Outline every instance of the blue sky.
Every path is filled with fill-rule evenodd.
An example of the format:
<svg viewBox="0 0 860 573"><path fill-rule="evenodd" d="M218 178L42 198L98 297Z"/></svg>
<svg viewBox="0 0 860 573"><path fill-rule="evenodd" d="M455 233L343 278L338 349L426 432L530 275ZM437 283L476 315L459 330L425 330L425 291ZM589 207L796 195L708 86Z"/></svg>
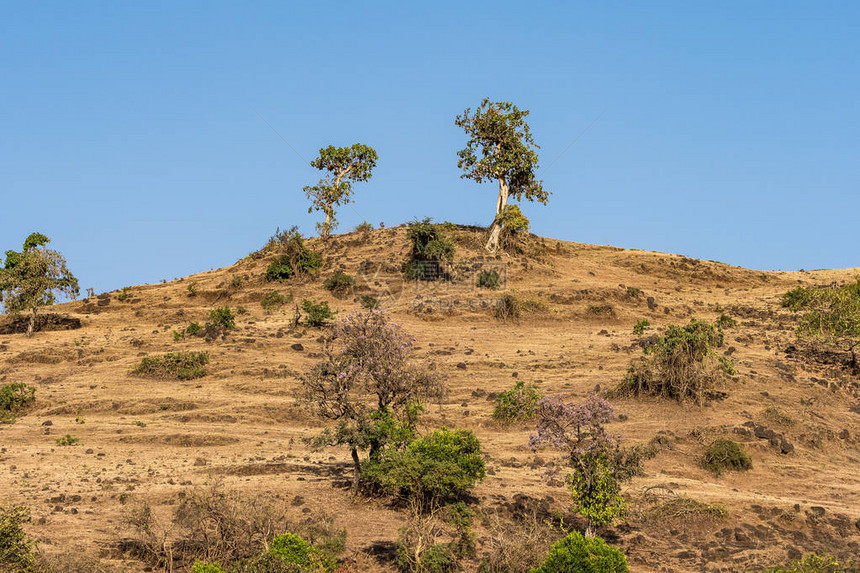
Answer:
<svg viewBox="0 0 860 573"><path fill-rule="evenodd" d="M455 153L466 142L453 117L485 96L531 110L529 118L541 155L545 185L553 194L549 206L523 205L535 233L569 240L672 252L761 269L787 269L859 266L855 224L860 210L860 4L846 2L594 3L497 1L492 3L202 2L3 2L0 9L0 250L17 248L34 229L49 235L85 287L100 291L177 277L230 264L263 244L276 228L296 224L309 235L315 227L301 188L320 177L308 164L321 146L368 143L381 157L371 182L356 186L356 204L340 211L341 232L364 220L391 225L421 217L487 225L492 219L496 188L459 179ZM258 117L259 113L304 157L305 163ZM595 122L567 152L561 153L591 122Z"/></svg>

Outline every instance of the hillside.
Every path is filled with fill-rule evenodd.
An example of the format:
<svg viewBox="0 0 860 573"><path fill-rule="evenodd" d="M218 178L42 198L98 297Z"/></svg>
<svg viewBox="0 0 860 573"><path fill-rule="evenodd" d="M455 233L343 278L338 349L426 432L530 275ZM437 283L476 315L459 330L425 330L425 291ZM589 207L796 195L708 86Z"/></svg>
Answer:
<svg viewBox="0 0 860 573"><path fill-rule="evenodd" d="M0 499L32 508L30 531L48 554L79 547L121 570L144 571L146 565L119 550L118 542L131 534L124 517L137 504L146 503L164 520L191 491L218 483L222 490L284 502L297 517L328 514L347 531L347 570L394 570L387 557L408 514L384 498L355 497L348 491L349 453L344 447L312 452L302 441L325 425L293 401L300 375L320 360L323 329L292 325L294 304L304 299L325 300L342 315L360 308L356 297L370 293L411 334L445 379L451 391L441 407L429 406L420 423L423 432L443 425L473 429L485 450L489 476L474 490L479 513L509 521L531 511L539 517L565 511L571 502L566 488L548 485L527 443L534 424L506 426L493 422L491 396L521 380L534 383L543 394L562 394L567 401L581 401L597 387L609 390L621 381L632 358L642 355L641 339L694 317L711 321L725 313L737 320L719 351L732 357L739 373L703 406L656 398L611 398L620 419L610 425L628 443L646 444L659 435L663 449L644 464L644 474L623 487L631 510L627 521L599 533L627 554L632 571L753 571L812 552L846 558L860 552L860 378L801 351L794 333L797 317L781 307L780 296L792 287L851 281L860 269L761 272L673 255L533 238L525 254L489 256L480 249L480 231L464 227L449 230L457 245L455 280L435 283L405 282L400 269L409 252L403 226L306 242L324 258L322 272L312 280L273 283L263 280L271 255L250 256L228 267L161 284L132 286L119 301L120 291L56 306L50 311L82 320L80 329L38 332L31 340L19 334L0 334L0 382L25 382L36 387L36 405L13 424L1 425ZM208 375L188 381L150 379L129 374L142 357L183 350L209 352ZM534 304L518 323L497 321L492 312L501 291L475 288L471 270L494 267L505 270L506 287ZM751 471L716 476L698 464L705 446L720 436L740 441L753 458ZM244 307L234 330L213 339L172 336L193 321L204 323L212 307ZM678 494L726 510L726 516L648 513L649 508ZM323 288L323 280L339 269L357 278L355 292L337 298ZM490 519L476 520L479 553L490 550L494 533ZM261 296L275 289L294 301L269 313L260 307ZM632 334L633 324L644 317L651 325L642 337ZM55 441L68 433L81 441L62 447Z"/></svg>

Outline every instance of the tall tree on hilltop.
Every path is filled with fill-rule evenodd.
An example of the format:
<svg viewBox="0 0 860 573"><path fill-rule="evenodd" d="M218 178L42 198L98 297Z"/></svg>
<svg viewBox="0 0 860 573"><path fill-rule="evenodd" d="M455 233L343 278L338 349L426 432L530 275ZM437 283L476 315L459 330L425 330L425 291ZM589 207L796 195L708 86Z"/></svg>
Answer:
<svg viewBox="0 0 860 573"><path fill-rule="evenodd" d="M311 213L315 210L324 212L325 221L316 225L322 239L326 239L337 224L335 216L335 207L351 201L352 183L370 180L378 159L376 151L371 147L357 142L350 147L338 147L330 146L320 149L319 156L311 162L312 167L328 172L317 185L304 187L304 191L311 202L308 212Z"/></svg>
<svg viewBox="0 0 860 573"><path fill-rule="evenodd" d="M16 314L26 311L31 313L26 336L31 337L35 329L38 307L52 305L56 299L56 294L64 294L74 299L79 293L78 282L68 269L64 258L59 252L46 248L49 238L39 233L32 233L25 241L21 252L9 250L5 254L5 261L0 266L0 300L8 312Z"/></svg>
<svg viewBox="0 0 860 573"><path fill-rule="evenodd" d="M456 117L455 124L463 129L469 137L466 147L458 153L458 167L465 171L460 177L472 179L478 183L496 180L500 186L496 206L496 213L485 248L492 253L497 249L502 228L500 218L507 205L508 198L512 196L518 201L525 199L546 204L549 193L543 189L542 181L536 179L535 171L538 167L538 156L536 151L540 147L534 142L529 126L524 119L530 112L526 110L521 111L512 102L491 102L485 97L473 115L468 107L462 115Z"/></svg>

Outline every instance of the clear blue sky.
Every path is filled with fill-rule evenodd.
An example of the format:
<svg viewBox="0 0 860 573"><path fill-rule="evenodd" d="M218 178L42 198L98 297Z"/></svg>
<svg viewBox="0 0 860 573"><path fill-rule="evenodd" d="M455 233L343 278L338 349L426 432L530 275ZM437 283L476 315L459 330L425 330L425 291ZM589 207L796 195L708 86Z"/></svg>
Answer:
<svg viewBox="0 0 860 573"><path fill-rule="evenodd" d="M541 176L553 194L549 206L524 205L537 234L577 241L673 252L761 269L787 269L858 266L857 222L860 211L860 6L855 2L572 3L566 2L252 2L22 2L0 4L0 250L18 247L31 230L48 234L85 287L101 290L177 277L230 264L263 244L276 228L297 224L310 235L314 222L301 189L319 178L257 115L258 111L309 162L321 146L363 142L376 147L381 160L371 182L356 186L356 204L339 212L342 232L363 220L390 225L425 216L458 222L488 224L492 219L496 188L459 179L455 156L466 140L452 119L485 96L525 107L546 167L599 115L600 119Z"/></svg>

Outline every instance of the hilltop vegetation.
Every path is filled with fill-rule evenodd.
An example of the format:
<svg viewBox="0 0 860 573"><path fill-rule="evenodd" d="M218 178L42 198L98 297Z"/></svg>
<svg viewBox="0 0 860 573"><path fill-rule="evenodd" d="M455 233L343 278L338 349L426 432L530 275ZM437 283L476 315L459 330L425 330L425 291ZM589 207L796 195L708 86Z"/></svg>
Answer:
<svg viewBox="0 0 860 573"><path fill-rule="evenodd" d="M80 319L80 328L0 336L0 357L10 412L5 457L7 540L25 571L79 570L272 571L544 571L599 553L606 570L790 570L797 563L817 563L848 572L860 541L857 466L860 390L848 351L852 332L831 330L833 312L849 317L852 306L833 302L852 293L855 272L763 273L677 256L559 242L526 234L489 256L484 249L487 229L421 221L404 226L307 239L290 230L230 267L163 284L137 286L55 306L54 312ZM436 265L424 278L409 271L416 259ZM110 548L105 554L72 550L79 542Z"/></svg>

